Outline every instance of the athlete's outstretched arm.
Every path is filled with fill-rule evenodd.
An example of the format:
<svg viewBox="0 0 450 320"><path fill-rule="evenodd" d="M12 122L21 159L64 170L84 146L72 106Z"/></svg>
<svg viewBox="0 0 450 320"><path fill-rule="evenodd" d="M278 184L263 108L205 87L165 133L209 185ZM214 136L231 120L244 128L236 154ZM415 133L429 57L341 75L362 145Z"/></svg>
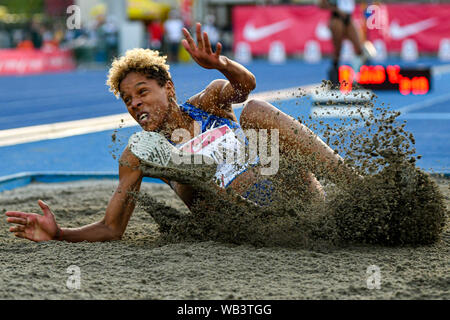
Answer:
<svg viewBox="0 0 450 320"><path fill-rule="evenodd" d="M226 76L228 81L222 79L214 80L201 94L203 95L202 100L210 104L214 104L219 106L223 109L230 108L232 103L241 103L245 101L250 93L256 86L256 81L254 76L250 71L240 64L220 54L222 47L220 41L216 46L216 53L212 52L211 45L207 33L201 31L201 24L197 22L196 27L197 45L187 29L183 27L183 32L186 39L182 39L182 44L197 64L207 69L216 69Z"/></svg>
<svg viewBox="0 0 450 320"><path fill-rule="evenodd" d="M139 165L133 164L135 161L128 150L126 149L121 158L121 164L119 170L119 184L107 207L105 217L100 221L78 228L60 228L56 222L54 215L51 211L47 204L40 200L38 202L44 214L27 213L14 211L6 212L7 222L15 225L9 229L18 237L38 242L52 240L62 240L70 242L91 241L89 242L115 240L121 239L135 206L135 203L130 191L139 191L140 186L142 179L142 172L137 169Z"/></svg>

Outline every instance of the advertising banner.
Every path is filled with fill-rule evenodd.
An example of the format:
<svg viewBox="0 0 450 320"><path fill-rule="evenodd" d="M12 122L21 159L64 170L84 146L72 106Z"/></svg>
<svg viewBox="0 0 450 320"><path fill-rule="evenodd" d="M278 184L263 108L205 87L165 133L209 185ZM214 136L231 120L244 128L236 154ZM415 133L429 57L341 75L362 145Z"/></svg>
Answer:
<svg viewBox="0 0 450 320"><path fill-rule="evenodd" d="M319 41L322 52L332 52L331 34L327 26L328 25L329 13L314 6L236 6L233 12L234 40L235 45L240 42L244 42L249 44L252 54L256 55L269 53L270 44L275 41L281 41L285 47L286 53L291 54L303 52L305 44L308 40L315 40Z"/></svg>
<svg viewBox="0 0 450 320"><path fill-rule="evenodd" d="M400 52L403 40L413 39L417 44L419 52L424 53L437 53L442 39L450 38L450 4L409 4L386 4L389 24L386 28L368 30L368 38L372 41L379 39L384 40L388 52Z"/></svg>
<svg viewBox="0 0 450 320"><path fill-rule="evenodd" d="M49 72L66 71L75 69L75 63L71 52L58 49L47 51L32 49L0 49L0 75L14 75L33 74Z"/></svg>
<svg viewBox="0 0 450 320"><path fill-rule="evenodd" d="M328 10L323 10L316 6L236 6L233 11L234 44L247 43L253 55L268 54L271 43L278 41L283 42L287 54L300 54L304 52L306 42L313 40L318 42L322 53L331 53L333 49L331 39L331 33L328 27L330 14ZM372 29L367 29L361 7L357 6L353 15L358 28L366 27L368 40L380 39L384 41L388 52L399 52L404 40L411 39L416 42L419 52L437 53L442 39L450 38L450 24L448 20L450 16L450 4L385 4L379 12L384 16L372 17ZM373 24L374 19L379 19L384 23Z"/></svg>

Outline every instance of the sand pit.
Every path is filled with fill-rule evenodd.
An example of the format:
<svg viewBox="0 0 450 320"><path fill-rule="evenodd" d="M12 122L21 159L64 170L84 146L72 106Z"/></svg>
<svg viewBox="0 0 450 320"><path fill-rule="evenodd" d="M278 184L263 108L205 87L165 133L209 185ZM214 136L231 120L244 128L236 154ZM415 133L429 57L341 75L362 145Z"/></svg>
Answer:
<svg viewBox="0 0 450 320"><path fill-rule="evenodd" d="M450 245L450 223L448 217L440 240L431 245L408 246L352 245L337 246L333 245L311 248L292 248L272 246L255 246L248 244L235 244L211 241L169 241L158 232L158 227L151 216L141 208L136 208L122 240L102 243L70 243L53 241L44 243L36 243L16 238L8 230L9 226L4 215L0 221L0 299L450 299L449 253ZM77 227L100 220L116 185L115 181L82 181L74 183L34 184L0 194L0 211L15 210L40 213L37 203L37 199L43 199L50 205L60 225L64 227ZM141 190L183 213L189 214L187 210L169 187L161 184L144 184ZM72 265L79 266L81 273L80 290L69 290L65 284L70 274L66 270ZM372 265L379 266L381 279L380 289L367 289L367 268ZM434 178L445 198L445 203L448 211L450 200L449 179Z"/></svg>

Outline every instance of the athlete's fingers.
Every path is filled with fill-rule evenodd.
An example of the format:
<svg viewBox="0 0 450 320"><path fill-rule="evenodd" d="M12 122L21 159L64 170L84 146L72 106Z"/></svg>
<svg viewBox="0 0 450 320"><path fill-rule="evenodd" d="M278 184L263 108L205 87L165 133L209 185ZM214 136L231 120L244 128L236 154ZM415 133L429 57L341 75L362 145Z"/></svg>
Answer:
<svg viewBox="0 0 450 320"><path fill-rule="evenodd" d="M187 28L183 27L182 30L183 33L186 38L191 37L189 30Z"/></svg>
<svg viewBox="0 0 450 320"><path fill-rule="evenodd" d="M192 55L192 51L190 46L189 45L189 44L186 39L183 39L182 42L183 47L185 48L188 53Z"/></svg>
<svg viewBox="0 0 450 320"><path fill-rule="evenodd" d="M196 32L198 47L199 49L203 49L204 47L204 43L202 34L201 29L201 25L202 24L198 23L196 25Z"/></svg>
<svg viewBox="0 0 450 320"><path fill-rule="evenodd" d="M11 217L15 217L22 218L26 219L28 215L27 213L14 211L9 211L5 213L6 216Z"/></svg>
<svg viewBox="0 0 450 320"><path fill-rule="evenodd" d="M20 232L24 232L25 230L25 226L19 225L12 227L8 230L11 232L16 232L14 233Z"/></svg>
<svg viewBox="0 0 450 320"><path fill-rule="evenodd" d="M209 40L209 38L206 32L203 32L204 44L206 52L206 53L211 54L212 52L211 44Z"/></svg>
<svg viewBox="0 0 450 320"><path fill-rule="evenodd" d="M42 210L44 214L44 216L53 215L53 214L50 209L48 205L43 201L42 200L38 200L38 203Z"/></svg>
<svg viewBox="0 0 450 320"><path fill-rule="evenodd" d="M189 32L186 28L183 28L182 30L184 35L189 46L192 51L195 51L196 47L194 40Z"/></svg>
<svg viewBox="0 0 450 320"><path fill-rule="evenodd" d="M19 224L23 225L27 225L27 219L22 218L17 218L11 217L6 219L6 221L9 223Z"/></svg>
<svg viewBox="0 0 450 320"><path fill-rule="evenodd" d="M218 58L219 57L222 49L222 45L219 41L216 46L216 50L215 54Z"/></svg>

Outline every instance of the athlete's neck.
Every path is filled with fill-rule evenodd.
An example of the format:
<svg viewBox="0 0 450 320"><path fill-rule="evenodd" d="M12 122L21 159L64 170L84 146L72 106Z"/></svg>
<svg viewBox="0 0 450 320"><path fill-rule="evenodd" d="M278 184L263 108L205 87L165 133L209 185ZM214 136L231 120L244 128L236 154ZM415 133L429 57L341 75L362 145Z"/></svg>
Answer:
<svg viewBox="0 0 450 320"><path fill-rule="evenodd" d="M180 141L176 141L176 140L173 134L176 129L183 129L188 131L192 138L194 131L194 127L195 121L187 114L182 111L176 102L175 102L170 105L170 110L167 117L166 121L163 125L161 132L167 139L169 139L175 143L180 143L183 138L181 135L179 138Z"/></svg>

